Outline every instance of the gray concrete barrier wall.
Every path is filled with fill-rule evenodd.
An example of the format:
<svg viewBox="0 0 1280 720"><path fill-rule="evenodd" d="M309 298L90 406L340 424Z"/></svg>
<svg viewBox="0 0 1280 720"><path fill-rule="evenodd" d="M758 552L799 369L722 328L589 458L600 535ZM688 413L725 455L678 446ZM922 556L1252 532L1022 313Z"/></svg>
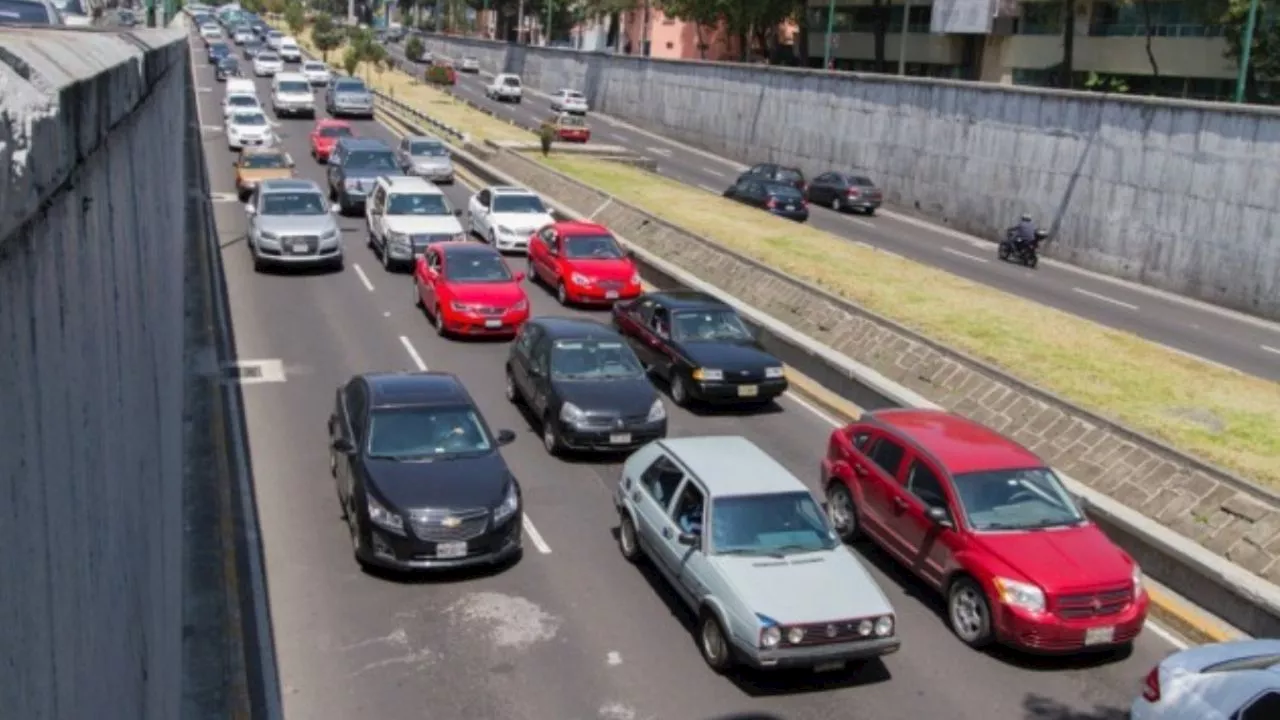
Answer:
<svg viewBox="0 0 1280 720"><path fill-rule="evenodd" d="M189 53L181 30L142 30L131 33L7 29L0 33L0 351L0 438L0 548L0 668L0 716L25 720L172 720L179 717L182 666L183 304L185 205L183 137L191 114L187 99Z"/></svg>
<svg viewBox="0 0 1280 720"><path fill-rule="evenodd" d="M523 75L527 85L549 93L563 86L583 89L596 110L741 162L777 161L800 166L810 176L835 168L864 170L884 186L888 202L978 236L995 239L1024 212L1030 212L1055 235L1048 254L1087 268L1271 318L1280 318L1280 112L1274 109L1029 89L997 85L596 54L426 35L427 46L448 56L506 52L506 59L487 61Z"/></svg>

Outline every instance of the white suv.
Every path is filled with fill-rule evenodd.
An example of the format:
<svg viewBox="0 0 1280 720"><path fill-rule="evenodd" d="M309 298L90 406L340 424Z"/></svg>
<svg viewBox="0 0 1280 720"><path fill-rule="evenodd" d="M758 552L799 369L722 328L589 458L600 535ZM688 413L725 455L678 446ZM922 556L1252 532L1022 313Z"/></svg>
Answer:
<svg viewBox="0 0 1280 720"><path fill-rule="evenodd" d="M458 218L461 212L453 209L440 188L422 178L402 176L378 178L377 184L366 203L366 218L371 245L377 250L385 269L391 271L398 267L412 262L430 243L446 241L464 241L466 237Z"/></svg>
<svg viewBox="0 0 1280 720"><path fill-rule="evenodd" d="M306 76L298 72L277 73L273 78L272 85L271 105L277 118L286 115L299 115L314 118L315 114L315 100L311 85Z"/></svg>
<svg viewBox="0 0 1280 720"><path fill-rule="evenodd" d="M500 101L509 101L519 104L522 99L522 85L521 80L518 76L510 74L498 74L485 89L486 97Z"/></svg>
<svg viewBox="0 0 1280 720"><path fill-rule="evenodd" d="M285 37L280 40L277 50L280 56L285 62L294 63L299 63L302 59L302 53L300 48L295 39L291 37Z"/></svg>

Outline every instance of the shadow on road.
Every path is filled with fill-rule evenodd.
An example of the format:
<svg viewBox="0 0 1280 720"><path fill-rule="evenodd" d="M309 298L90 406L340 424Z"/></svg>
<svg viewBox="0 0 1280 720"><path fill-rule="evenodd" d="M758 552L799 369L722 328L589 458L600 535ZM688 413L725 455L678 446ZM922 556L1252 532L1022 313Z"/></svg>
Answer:
<svg viewBox="0 0 1280 720"><path fill-rule="evenodd" d="M1096 705L1089 709L1082 709L1071 707L1059 701L1030 693L1024 699L1023 704L1024 712L1023 716L1024 720L1127 720L1129 714L1127 710L1112 706L1102 706Z"/></svg>

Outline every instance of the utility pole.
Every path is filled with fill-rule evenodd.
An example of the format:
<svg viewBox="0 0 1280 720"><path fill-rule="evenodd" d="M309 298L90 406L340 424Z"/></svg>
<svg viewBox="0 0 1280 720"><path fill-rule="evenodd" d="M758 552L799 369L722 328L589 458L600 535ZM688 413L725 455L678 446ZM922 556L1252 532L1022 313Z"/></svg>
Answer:
<svg viewBox="0 0 1280 720"><path fill-rule="evenodd" d="M522 34L523 34L525 21L524 16L524 0L519 0L517 18L517 30L516 45L521 44Z"/></svg>
<svg viewBox="0 0 1280 720"><path fill-rule="evenodd" d="M835 0L829 0L826 31L824 39L824 54L823 69L828 70L831 66L832 44L832 37L834 22Z"/></svg>
<svg viewBox="0 0 1280 720"><path fill-rule="evenodd" d="M348 24L352 25L356 25L356 9L355 0L348 0L347 7L347 16Z"/></svg>
<svg viewBox="0 0 1280 720"><path fill-rule="evenodd" d="M644 57L650 57L651 40L650 42L651 32L650 26L651 18L651 10L649 0L645 0L643 8L643 19L641 45L641 55Z"/></svg>
<svg viewBox="0 0 1280 720"><path fill-rule="evenodd" d="M546 25L544 29L544 46L549 46L551 41L552 14L554 5L553 0L547 0L547 12Z"/></svg>
<svg viewBox="0 0 1280 720"><path fill-rule="evenodd" d="M1243 31L1242 48L1234 99L1234 103L1243 103L1246 89L1248 69L1251 57L1251 48L1253 40L1258 6L1258 0L1251 0L1245 27Z"/></svg>
<svg viewBox="0 0 1280 720"><path fill-rule="evenodd" d="M899 76L905 76L905 57L909 27L909 23L911 7L911 0L905 0L904 12L900 37L898 72Z"/></svg>

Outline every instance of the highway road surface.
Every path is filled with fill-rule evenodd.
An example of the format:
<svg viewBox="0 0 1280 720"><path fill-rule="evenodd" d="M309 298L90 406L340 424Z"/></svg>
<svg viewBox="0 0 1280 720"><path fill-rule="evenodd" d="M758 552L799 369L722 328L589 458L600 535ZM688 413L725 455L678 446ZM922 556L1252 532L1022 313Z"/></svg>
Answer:
<svg viewBox="0 0 1280 720"><path fill-rule="evenodd" d="M221 91L210 68L197 61L197 85L236 348L241 363L258 367L257 379L243 385L248 439L283 704L290 720L374 718L449 720L702 720L737 717L807 720L850 718L873 720L1120 720L1147 670L1174 648L1165 634L1148 629L1130 653L1077 660L1032 659L1001 651L984 654L969 650L951 635L940 616L940 603L869 548L860 551L897 611L904 649L857 672L750 674L727 680L706 669L690 633L688 617L659 582L624 561L616 548L610 492L620 467L614 462L554 460L543 451L537 434L502 394L506 343L465 343L438 338L413 303L411 278L385 272L367 245L363 219L343 218L348 263L341 273L255 274L244 238L245 216L234 196L231 154L218 127ZM460 375L494 428L512 428L519 437L503 454L523 484L527 519L524 559L498 574L466 574L408 580L369 575L356 568L328 469L326 422L336 386L358 372L431 368ZM676 435L745 434L811 485L832 422L796 400L784 398L774 410L756 415L695 415L672 407L670 432ZM322 168L309 158L306 120L279 120L279 130L301 176L324 183ZM528 288L535 314L565 313L543 289ZM358 122L358 133L393 141L392 132L371 121ZM472 190L459 184L446 193L461 208ZM260 97L270 97L266 82L259 81Z"/></svg>
<svg viewBox="0 0 1280 720"><path fill-rule="evenodd" d="M813 208L810 224L822 230L871 245L979 282L1136 335L1190 354L1271 380L1280 380L1280 324L1093 273L1061 262L1043 262L1035 271L998 261L995 244L904 216L881 214L872 217L836 213L827 208ZM599 114L591 114L592 143L619 145L656 160L662 175L718 195L731 184L743 168L742 164L697 150ZM529 129L550 115L548 98L527 87L525 101L519 105L488 100L482 91L489 77L475 74L459 74L457 94ZM406 67L416 67L403 58L403 44L388 44L388 50ZM1018 218L1008 218L1006 225L1013 225Z"/></svg>

